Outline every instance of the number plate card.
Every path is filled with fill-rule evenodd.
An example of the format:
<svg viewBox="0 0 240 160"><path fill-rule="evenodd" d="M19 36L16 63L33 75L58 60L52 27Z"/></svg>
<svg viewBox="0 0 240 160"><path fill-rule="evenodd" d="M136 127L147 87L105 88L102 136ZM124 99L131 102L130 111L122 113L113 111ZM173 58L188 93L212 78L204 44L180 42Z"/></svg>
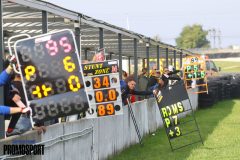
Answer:
<svg viewBox="0 0 240 160"><path fill-rule="evenodd" d="M184 80L186 88L187 89L192 87L198 87L199 89L199 91L194 93L201 93L208 92L207 82L206 71L206 67L205 60L203 57L199 56L188 56L187 58L186 56L184 63L183 62L184 76Z"/></svg>
<svg viewBox="0 0 240 160"><path fill-rule="evenodd" d="M27 102L32 107L33 113L33 119L37 121L45 121L68 115L77 114L85 112L89 107L86 93L84 89L84 84L81 69L79 64L80 60L73 33L69 30L63 30L58 32L46 34L17 41L14 46L15 52L19 66L18 67L20 71L24 90Z"/></svg>
<svg viewBox="0 0 240 160"><path fill-rule="evenodd" d="M111 61L98 62L83 64L82 65L83 72L86 89L90 106L90 108L86 113L87 118L93 118L112 115L116 115L123 114L122 103L121 94L120 83L118 67L118 61L116 60L109 60Z"/></svg>

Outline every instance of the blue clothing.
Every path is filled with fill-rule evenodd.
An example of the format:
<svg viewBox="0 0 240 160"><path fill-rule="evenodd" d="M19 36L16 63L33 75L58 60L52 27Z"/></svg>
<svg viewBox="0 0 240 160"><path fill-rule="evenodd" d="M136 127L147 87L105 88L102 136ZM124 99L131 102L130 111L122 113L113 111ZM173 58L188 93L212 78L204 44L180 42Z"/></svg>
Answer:
<svg viewBox="0 0 240 160"><path fill-rule="evenodd" d="M7 73L5 69L2 73L1 71L0 78L0 86L3 86L4 85L9 81L10 77L8 73ZM0 115L10 114L10 108L6 106L0 106Z"/></svg>
<svg viewBox="0 0 240 160"><path fill-rule="evenodd" d="M6 71L5 69L0 75L0 86L2 86L6 84L9 80L10 78L10 76Z"/></svg>
<svg viewBox="0 0 240 160"><path fill-rule="evenodd" d="M120 80L120 86L122 87L126 87L127 85L127 84L124 80Z"/></svg>
<svg viewBox="0 0 240 160"><path fill-rule="evenodd" d="M10 107L4 106L0 106L0 115L3 115L10 114Z"/></svg>

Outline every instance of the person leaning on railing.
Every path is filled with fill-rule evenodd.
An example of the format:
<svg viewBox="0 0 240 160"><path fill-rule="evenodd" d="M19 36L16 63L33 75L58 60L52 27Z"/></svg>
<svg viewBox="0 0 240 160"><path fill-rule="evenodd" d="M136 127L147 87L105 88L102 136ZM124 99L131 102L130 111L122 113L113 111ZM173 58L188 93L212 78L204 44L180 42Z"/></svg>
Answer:
<svg viewBox="0 0 240 160"><path fill-rule="evenodd" d="M1 72L0 77L0 86L2 86L6 84L7 84L7 83L10 79L10 75L13 70L12 66L15 62L16 64L16 60L14 56L13 56L8 60L10 61L10 65L8 65L8 66L5 70ZM0 106L0 115L14 114L17 113L25 113L29 111L30 109L29 107L23 108L25 107L12 107L4 106ZM17 102L21 99L19 95L15 94L13 98L12 99Z"/></svg>
<svg viewBox="0 0 240 160"><path fill-rule="evenodd" d="M122 99L123 103L126 104L126 101L130 94L131 95L149 95L153 94L153 91L136 91L135 88L136 82L135 82L133 77L131 76L130 76L126 79L126 83L125 85L121 85Z"/></svg>

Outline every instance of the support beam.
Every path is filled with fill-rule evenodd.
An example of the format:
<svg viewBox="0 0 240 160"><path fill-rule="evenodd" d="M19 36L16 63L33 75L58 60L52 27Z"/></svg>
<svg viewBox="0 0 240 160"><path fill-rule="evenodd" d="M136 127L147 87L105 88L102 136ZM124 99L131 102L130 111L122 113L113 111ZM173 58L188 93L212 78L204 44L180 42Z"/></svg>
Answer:
<svg viewBox="0 0 240 160"><path fill-rule="evenodd" d="M159 64L160 60L160 48L161 47L157 46L157 67L159 71L160 69L160 62Z"/></svg>
<svg viewBox="0 0 240 160"><path fill-rule="evenodd" d="M75 32L75 37L77 48L79 52L80 57L81 56L81 52L80 37L80 23L76 21L74 24Z"/></svg>
<svg viewBox="0 0 240 160"><path fill-rule="evenodd" d="M129 66L128 71L128 77L131 73L131 57L129 55L128 60L128 68Z"/></svg>
<svg viewBox="0 0 240 160"><path fill-rule="evenodd" d="M100 48L104 48L104 43L103 40L104 42L103 35L103 28L99 28L99 46Z"/></svg>
<svg viewBox="0 0 240 160"><path fill-rule="evenodd" d="M174 55L174 67L176 70L176 50L173 51Z"/></svg>
<svg viewBox="0 0 240 160"><path fill-rule="evenodd" d="M3 22L6 23L24 23L29 22L33 23L38 22L42 22L42 17L26 17L22 18L16 17L3 17ZM62 23L64 22L64 18L60 17L52 17L54 16L50 17L48 15L48 22L62 22Z"/></svg>
<svg viewBox="0 0 240 160"><path fill-rule="evenodd" d="M183 54L181 49L180 56L180 68L182 68L182 57L183 59L182 54Z"/></svg>
<svg viewBox="0 0 240 160"><path fill-rule="evenodd" d="M39 12L40 11L29 7L21 6L17 6L11 7L13 6L7 6L9 7L4 7L4 11L9 12L14 12L14 13L18 12L22 12L35 13Z"/></svg>
<svg viewBox="0 0 240 160"><path fill-rule="evenodd" d="M145 59L144 57L142 60L143 68L146 68Z"/></svg>
<svg viewBox="0 0 240 160"><path fill-rule="evenodd" d="M47 33L48 31L48 13L46 11L42 11L42 33Z"/></svg>
<svg viewBox="0 0 240 160"><path fill-rule="evenodd" d="M169 52L168 54L168 48L166 48L166 66L164 67L168 67L169 66L168 61L168 56Z"/></svg>
<svg viewBox="0 0 240 160"><path fill-rule="evenodd" d="M3 36L4 38L3 31L3 22L2 17L3 17L2 13L3 11L3 7L2 0L0 0L0 27L1 25L0 30L0 71L3 71L3 59L4 47ZM5 137L5 125L4 116L2 115L0 115L0 139L6 138ZM0 89L0 104L4 104L4 91L2 86Z"/></svg>
<svg viewBox="0 0 240 160"><path fill-rule="evenodd" d="M146 53L147 65L146 69L147 67L147 73L150 73L149 58L149 54L150 46L149 40L146 44Z"/></svg>
<svg viewBox="0 0 240 160"><path fill-rule="evenodd" d="M112 59L112 55L115 53L110 52L109 55L109 59L111 60Z"/></svg>
<svg viewBox="0 0 240 160"><path fill-rule="evenodd" d="M138 77L137 79L138 73L137 74L138 70L138 64L137 49L137 40L138 39L134 38L134 47L133 45L134 49L134 77L136 84L136 89L138 85Z"/></svg>
<svg viewBox="0 0 240 160"><path fill-rule="evenodd" d="M87 57L88 53L88 49L84 49L84 59L87 60L88 60L88 55Z"/></svg>
<svg viewBox="0 0 240 160"><path fill-rule="evenodd" d="M43 27L39 26L13 26L15 27L4 26L4 29L7 30L15 30L13 31L17 30L21 30L23 31L30 30L28 31L35 30L40 30L44 27L42 26ZM60 30L61 29L67 29L65 28L71 29L73 28L72 25L62 25L64 24L55 25L55 26L51 24L49 24L48 27L48 29ZM30 21L29 24L31 23Z"/></svg>
<svg viewBox="0 0 240 160"><path fill-rule="evenodd" d="M121 81L122 79L122 34L118 34L118 47L119 61L119 74Z"/></svg>

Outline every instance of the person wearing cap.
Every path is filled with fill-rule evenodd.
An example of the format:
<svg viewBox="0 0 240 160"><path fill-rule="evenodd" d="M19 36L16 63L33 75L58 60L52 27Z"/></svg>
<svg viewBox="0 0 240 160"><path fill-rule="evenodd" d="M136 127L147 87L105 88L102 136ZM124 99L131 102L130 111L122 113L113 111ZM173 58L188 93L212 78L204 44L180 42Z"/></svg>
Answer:
<svg viewBox="0 0 240 160"><path fill-rule="evenodd" d="M161 79L162 79L164 83L164 87L165 87L169 84L169 80L175 80L180 81L181 79L181 78L177 76L172 76L175 74L181 71L179 70L172 70L170 71L168 67L165 67L164 69L164 73L162 75Z"/></svg>

